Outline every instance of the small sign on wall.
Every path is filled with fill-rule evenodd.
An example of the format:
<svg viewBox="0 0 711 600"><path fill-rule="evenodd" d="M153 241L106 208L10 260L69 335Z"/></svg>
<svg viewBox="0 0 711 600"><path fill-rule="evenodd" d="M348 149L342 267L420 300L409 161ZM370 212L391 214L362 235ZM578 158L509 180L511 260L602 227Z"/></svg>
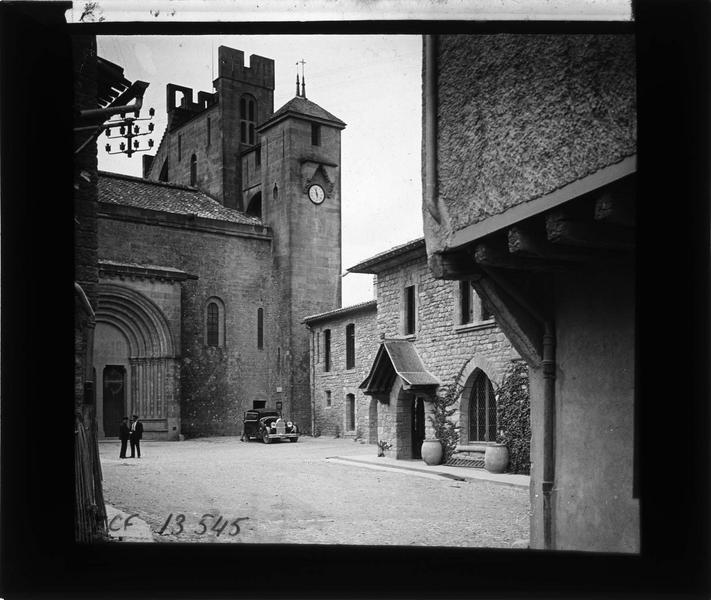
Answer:
<svg viewBox="0 0 711 600"><path fill-rule="evenodd" d="M282 388L281 386L277 386L276 388L276 392L280 393L282 392Z"/></svg>

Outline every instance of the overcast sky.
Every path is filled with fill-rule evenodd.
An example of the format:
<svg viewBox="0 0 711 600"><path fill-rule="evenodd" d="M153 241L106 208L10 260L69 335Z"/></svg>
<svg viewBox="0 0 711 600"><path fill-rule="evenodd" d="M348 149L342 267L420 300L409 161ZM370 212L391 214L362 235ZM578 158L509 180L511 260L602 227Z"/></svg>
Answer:
<svg viewBox="0 0 711 600"><path fill-rule="evenodd" d="M296 61L305 60L306 96L348 124L342 135L342 198L343 270L391 247L422 236L420 155L421 129L421 37L400 35L330 36L266 36L100 36L97 43L99 56L121 65L128 80L144 80L150 84L143 105L156 108L154 141L157 147L166 125L165 89L168 82L192 87L196 96L198 90L213 91L212 84L217 67L217 49L221 45L243 50L246 58L253 54L275 59L275 111L295 95ZM99 138L99 169L141 176L141 153L128 158L124 155L108 156L104 149L106 138ZM372 276L352 274L343 278L343 306L372 299Z"/></svg>

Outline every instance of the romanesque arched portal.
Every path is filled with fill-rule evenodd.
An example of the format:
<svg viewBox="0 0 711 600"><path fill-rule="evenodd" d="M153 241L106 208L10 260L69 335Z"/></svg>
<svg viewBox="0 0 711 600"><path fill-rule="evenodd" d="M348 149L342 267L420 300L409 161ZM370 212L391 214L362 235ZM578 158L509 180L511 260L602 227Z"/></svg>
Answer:
<svg viewBox="0 0 711 600"><path fill-rule="evenodd" d="M165 315L155 303L138 291L125 286L111 283L99 285L99 301L96 316L94 363L97 375L97 413L100 436L114 436L116 430L113 421L119 413L140 415L144 423L145 436L150 439L175 439L179 433L179 376L174 339ZM124 391L122 396L116 394L119 373L123 373ZM112 393L105 398L105 389ZM104 376L112 378L104 383Z"/></svg>

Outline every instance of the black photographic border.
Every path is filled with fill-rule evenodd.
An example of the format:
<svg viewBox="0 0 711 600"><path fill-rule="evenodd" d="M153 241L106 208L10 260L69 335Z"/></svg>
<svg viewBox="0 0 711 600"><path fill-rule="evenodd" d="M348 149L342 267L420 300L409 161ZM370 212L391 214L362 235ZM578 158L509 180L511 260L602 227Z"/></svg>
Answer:
<svg viewBox="0 0 711 600"><path fill-rule="evenodd" d="M285 597L330 598L579 597L706 598L709 593L709 351L709 128L710 18L709 4L687 0L679 2L641 1L634 4L635 23L425 21L280 23L129 23L63 24L64 1L0 4L2 145L1 282L2 387L0 512L0 595L6 598L154 598ZM77 546L73 539L72 395L73 243L71 129L72 72L70 39L72 35L148 34L389 33L489 33L506 31L526 33L635 32L637 45L639 150L638 157L637 386L641 554L635 555L483 549L221 544L168 544Z"/></svg>

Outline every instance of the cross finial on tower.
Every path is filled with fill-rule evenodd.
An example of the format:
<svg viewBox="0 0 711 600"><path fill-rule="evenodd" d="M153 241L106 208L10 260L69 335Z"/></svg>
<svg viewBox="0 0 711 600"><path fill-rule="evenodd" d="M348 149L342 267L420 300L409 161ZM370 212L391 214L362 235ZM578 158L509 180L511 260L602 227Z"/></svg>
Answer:
<svg viewBox="0 0 711 600"><path fill-rule="evenodd" d="M300 62L302 66L301 89L301 96L306 99L305 88L305 77L304 66L306 63L306 61L302 59ZM298 73L297 76L298 78Z"/></svg>

